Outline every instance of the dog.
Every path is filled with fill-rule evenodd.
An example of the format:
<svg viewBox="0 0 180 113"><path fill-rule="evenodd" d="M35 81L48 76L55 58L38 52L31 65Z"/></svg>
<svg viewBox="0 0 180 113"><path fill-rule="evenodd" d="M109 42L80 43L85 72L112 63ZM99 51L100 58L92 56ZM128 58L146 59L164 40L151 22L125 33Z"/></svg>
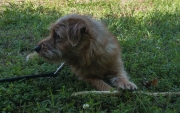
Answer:
<svg viewBox="0 0 180 113"><path fill-rule="evenodd" d="M34 49L40 57L42 57L48 61L54 63L58 63L65 62L66 65L68 65L78 78L86 82L91 84L96 90L102 91L106 91L110 90L115 86L118 90L123 89L136 90L137 86L132 82L128 78L127 74L124 68L123 63L121 56L121 51L119 43L115 36L111 34L111 33L104 24L88 16L81 15L75 14L70 14L60 18L54 23L50 27L50 35L46 38L42 40L36 45Z"/></svg>

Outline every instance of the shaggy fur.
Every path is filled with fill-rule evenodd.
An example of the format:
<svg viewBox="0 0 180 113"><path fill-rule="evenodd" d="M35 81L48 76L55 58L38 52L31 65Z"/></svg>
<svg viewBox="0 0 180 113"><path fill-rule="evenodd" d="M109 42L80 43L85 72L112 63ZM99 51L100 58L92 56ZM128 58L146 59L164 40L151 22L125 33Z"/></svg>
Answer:
<svg viewBox="0 0 180 113"><path fill-rule="evenodd" d="M59 63L64 62L71 67L72 71L82 80L87 82L91 84L98 90L104 91L105 90L110 90L112 87L103 80L108 80L112 86L115 86L116 88L129 89L134 90L138 88L134 83L130 82L124 69L123 64L121 57L121 52L118 40L116 39L102 23L93 19L89 17L75 14L71 14L63 17L59 19L51 25L50 32L49 36L38 43L35 49L38 54L49 61L55 63Z"/></svg>

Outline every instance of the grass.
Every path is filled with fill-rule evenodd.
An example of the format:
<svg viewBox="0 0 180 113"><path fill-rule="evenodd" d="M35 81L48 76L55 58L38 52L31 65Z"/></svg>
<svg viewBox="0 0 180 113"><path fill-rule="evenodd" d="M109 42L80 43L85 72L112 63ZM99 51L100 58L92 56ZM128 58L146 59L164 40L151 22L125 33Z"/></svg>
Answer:
<svg viewBox="0 0 180 113"><path fill-rule="evenodd" d="M60 17L67 14L71 13L88 14L99 20L103 21L117 38L120 42L122 48L124 64L131 78L138 86L140 91L151 92L163 92L172 91L176 92L180 91L180 52L180 2L176 0L131 0L128 2L125 0L120 1L116 0L105 1L99 0L94 2L83 0L79 2L72 0L55 0L51 1L47 0L42 1L40 0L13 1L7 0L2 0L0 3L0 78L3 78L44 73L55 71L58 65L48 63L43 60L44 59L38 58L25 62L26 55L32 52L32 49L38 41L49 35L48 26ZM106 112L119 113L121 112L126 113L175 113L180 112L180 97L176 96L158 97L149 96L140 94L134 95L130 93L126 92L120 97L112 97L96 95L86 95L75 97L70 96L73 92L89 90L94 90L91 86L77 79L67 66L60 73L57 78L41 78L28 80L24 80L8 83L0 83L0 111L3 113L55 113L77 112L82 113L108 113ZM153 78L157 78L159 82L158 87L153 87L147 88L142 85L142 81L146 78L148 80L152 80ZM89 108L83 110L83 104L89 104Z"/></svg>

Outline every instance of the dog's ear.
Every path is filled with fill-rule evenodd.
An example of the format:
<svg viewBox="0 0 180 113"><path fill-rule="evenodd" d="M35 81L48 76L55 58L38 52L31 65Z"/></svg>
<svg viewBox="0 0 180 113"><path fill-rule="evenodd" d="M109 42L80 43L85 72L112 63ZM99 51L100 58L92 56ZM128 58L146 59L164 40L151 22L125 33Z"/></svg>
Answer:
<svg viewBox="0 0 180 113"><path fill-rule="evenodd" d="M80 20L74 19L69 21L68 30L68 40L73 47L75 47L78 43L79 42L82 35L87 32L87 28L84 22Z"/></svg>

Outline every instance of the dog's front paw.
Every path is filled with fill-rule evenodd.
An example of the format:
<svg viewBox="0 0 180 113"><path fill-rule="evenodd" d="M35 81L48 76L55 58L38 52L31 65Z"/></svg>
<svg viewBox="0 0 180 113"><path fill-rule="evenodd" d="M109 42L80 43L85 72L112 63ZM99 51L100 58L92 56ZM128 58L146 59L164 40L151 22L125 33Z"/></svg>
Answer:
<svg viewBox="0 0 180 113"><path fill-rule="evenodd" d="M128 81L120 81L118 84L118 89L121 88L122 89L135 90L137 89L137 87L134 83L127 80Z"/></svg>

